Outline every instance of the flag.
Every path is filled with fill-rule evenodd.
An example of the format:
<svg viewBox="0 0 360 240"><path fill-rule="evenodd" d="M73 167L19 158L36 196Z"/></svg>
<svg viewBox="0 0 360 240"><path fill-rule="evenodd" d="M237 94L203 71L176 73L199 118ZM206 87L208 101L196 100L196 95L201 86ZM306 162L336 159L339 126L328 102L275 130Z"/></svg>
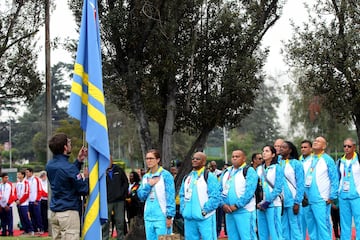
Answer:
<svg viewBox="0 0 360 240"><path fill-rule="evenodd" d="M69 115L79 120L81 127L86 134L86 140L88 144L89 179L90 193L85 214L85 218L83 228L83 233L84 239L101 239L101 224L107 220L106 170L110 163L110 156L108 135L102 79L101 53L100 42L100 33L97 8L97 0L84 0L80 30L80 35L77 52L70 98L70 102L68 110Z"/></svg>

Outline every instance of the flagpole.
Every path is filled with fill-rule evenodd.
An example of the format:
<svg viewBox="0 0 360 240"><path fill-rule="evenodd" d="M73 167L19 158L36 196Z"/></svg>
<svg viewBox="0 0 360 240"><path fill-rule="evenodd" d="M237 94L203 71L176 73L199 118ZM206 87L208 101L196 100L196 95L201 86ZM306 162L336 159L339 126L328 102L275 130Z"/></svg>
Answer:
<svg viewBox="0 0 360 240"><path fill-rule="evenodd" d="M51 138L52 132L52 125L51 123L52 115L51 108L52 110L51 91L51 70L50 53L51 49L50 44L50 0L45 0L45 69L46 75L45 73L46 83L46 134L47 140ZM48 188L48 204L50 204L51 200L51 188L49 183ZM52 158L52 154L49 148L47 148L47 160L48 162ZM48 233L49 231L49 236L51 236L51 227L52 227L50 222L49 220ZM50 210L48 210L48 211L47 215L50 216Z"/></svg>

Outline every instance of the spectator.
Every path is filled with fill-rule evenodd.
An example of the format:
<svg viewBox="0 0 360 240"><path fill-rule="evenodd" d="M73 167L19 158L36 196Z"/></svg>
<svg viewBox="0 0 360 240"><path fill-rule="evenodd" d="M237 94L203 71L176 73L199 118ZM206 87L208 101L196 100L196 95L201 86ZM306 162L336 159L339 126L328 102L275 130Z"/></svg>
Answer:
<svg viewBox="0 0 360 240"><path fill-rule="evenodd" d="M128 190L128 193L126 201L126 209L129 226L131 227L133 219L135 216L139 216L143 215L143 205L140 201L137 195L137 191L140 186L140 177L138 173L134 171L132 171L129 176L129 180L130 182Z"/></svg>
<svg viewBox="0 0 360 240"><path fill-rule="evenodd" d="M108 216L111 216L113 213L117 234L117 239L122 240L124 239L125 231L125 201L128 191L128 179L123 169L117 165L113 163L112 157L110 157L110 164L106 174L107 193L108 211ZM102 236L105 240L109 239L109 221L102 225Z"/></svg>

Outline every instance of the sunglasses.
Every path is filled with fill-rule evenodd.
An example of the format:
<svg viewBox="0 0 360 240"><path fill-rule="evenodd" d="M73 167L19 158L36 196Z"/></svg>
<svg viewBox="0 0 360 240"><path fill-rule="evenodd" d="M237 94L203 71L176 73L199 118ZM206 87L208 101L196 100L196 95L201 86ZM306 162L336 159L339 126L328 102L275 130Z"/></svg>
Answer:
<svg viewBox="0 0 360 240"><path fill-rule="evenodd" d="M202 158L193 157L192 160L196 160L200 161L201 159Z"/></svg>
<svg viewBox="0 0 360 240"><path fill-rule="evenodd" d="M342 147L347 148L352 148L354 146L350 145L345 145Z"/></svg>

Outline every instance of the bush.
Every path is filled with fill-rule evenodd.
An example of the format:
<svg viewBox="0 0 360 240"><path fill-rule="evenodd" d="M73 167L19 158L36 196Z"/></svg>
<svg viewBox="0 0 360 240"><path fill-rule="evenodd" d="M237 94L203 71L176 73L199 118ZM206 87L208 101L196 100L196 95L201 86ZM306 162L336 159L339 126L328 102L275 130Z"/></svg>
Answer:
<svg viewBox="0 0 360 240"><path fill-rule="evenodd" d="M114 158L113 163L114 164L115 164L122 168L124 171L126 168L126 163L120 159L116 159L116 161Z"/></svg>

